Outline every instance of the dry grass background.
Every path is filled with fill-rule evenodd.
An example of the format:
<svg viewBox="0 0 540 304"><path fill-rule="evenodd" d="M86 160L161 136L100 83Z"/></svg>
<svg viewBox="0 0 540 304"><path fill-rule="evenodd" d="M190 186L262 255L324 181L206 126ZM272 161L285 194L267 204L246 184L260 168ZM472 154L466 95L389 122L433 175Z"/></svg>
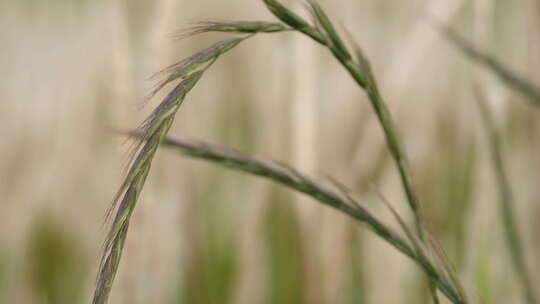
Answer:
<svg viewBox="0 0 540 304"><path fill-rule="evenodd" d="M210 34L175 43L167 35L193 21L211 18L238 20L274 20L260 1L161 0L67 1L11 0L0 2L0 118L2 122L0 163L0 303L84 303L89 301L105 229L100 228L104 213L121 179L128 146L111 129L136 127L156 102L139 111L138 107L153 84L148 77L161 68L212 43L220 35ZM539 226L540 129L537 110L460 54L429 25L426 15L445 21L535 83L540 83L540 5L535 0L436 0L382 1L320 0L331 16L349 29L371 59L382 90L403 136L430 229L446 247L475 303L520 303L520 290L511 265L496 207L497 192L489 160L488 141L483 135L473 93L474 83L481 84L503 133L504 153L517 201L517 217L533 274L540 270ZM133 220L119 274L110 303L428 303L427 290L415 265L341 214L294 195L274 184L183 157L163 148L158 154ZM408 214L398 178L384 146L383 138L365 97L328 53L305 38L291 33L254 37L220 60L187 98L170 133L204 139L287 162L323 180L327 173L347 183L379 216L391 222L391 216L368 187L372 181L403 214Z"/></svg>

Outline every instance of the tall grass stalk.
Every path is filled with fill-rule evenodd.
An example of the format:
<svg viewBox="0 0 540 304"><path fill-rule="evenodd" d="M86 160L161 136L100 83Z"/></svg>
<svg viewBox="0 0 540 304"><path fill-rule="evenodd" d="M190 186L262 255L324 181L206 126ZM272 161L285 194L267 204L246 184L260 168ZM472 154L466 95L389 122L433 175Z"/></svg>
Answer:
<svg viewBox="0 0 540 304"><path fill-rule="evenodd" d="M327 47L334 56L350 74L357 84L363 88L368 96L372 106L383 129L388 147L399 171L401 179L409 205L413 212L415 219L418 234L422 236L422 223L417 196L413 186L408 161L403 146L400 140L387 106L382 97L379 90L369 62L365 57L358 46L355 49L356 58L354 58L342 39L338 34L330 20L320 6L315 1L309 1L312 14L316 24L313 26L278 2L273 0L263 0L274 14L279 19L295 29L305 34L321 44Z"/></svg>
<svg viewBox="0 0 540 304"><path fill-rule="evenodd" d="M292 189L305 194L324 204L348 215L358 221L364 223L376 234L382 239L417 263L440 290L454 303L466 303L460 283L453 281L453 271L432 257L437 257L437 253L420 241L417 236L408 229L405 223L393 208L390 209L400 224L407 238L406 240L374 216L355 199L341 183L335 182L337 190L318 182L295 169L282 163L244 154L234 149L191 139L167 136L163 141L163 145L180 150L185 155L213 162L231 169L244 172L271 180ZM141 132L131 132L132 136L141 137ZM438 259L446 260L445 256Z"/></svg>
<svg viewBox="0 0 540 304"><path fill-rule="evenodd" d="M480 87L476 89L477 97L477 103L489 144L493 168L495 175L499 194L498 207L506 239L514 268L523 288L523 294L527 304L537 304L537 299L523 250L524 245L520 239L514 209L516 204L510 183L506 171L502 153L502 145L499 133L497 131L494 118L492 113L480 91Z"/></svg>
<svg viewBox="0 0 540 304"><path fill-rule="evenodd" d="M276 0L263 0L275 16L285 23L327 47L334 56L349 73L359 86L366 92L384 133L387 145L397 167L408 203L414 215L416 230L420 240L424 242L423 225L419 203L412 181L409 164L402 144L400 140L387 106L380 92L370 64L359 47L355 45L354 51L355 59L324 11L315 0L308 0L311 15L315 23L314 27ZM430 290L434 304L439 302L434 285L430 283Z"/></svg>

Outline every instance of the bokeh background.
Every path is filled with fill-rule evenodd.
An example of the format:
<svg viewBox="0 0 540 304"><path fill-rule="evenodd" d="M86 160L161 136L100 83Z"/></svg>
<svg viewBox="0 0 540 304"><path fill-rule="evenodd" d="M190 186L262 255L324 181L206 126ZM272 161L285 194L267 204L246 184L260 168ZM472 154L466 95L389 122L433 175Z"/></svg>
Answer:
<svg viewBox="0 0 540 304"><path fill-rule="evenodd" d="M158 102L159 98L140 108L155 81L149 80L152 73L228 35L208 34L181 41L173 40L172 33L198 20L212 18L232 20L275 20L260 1L112 0L2 0L0 10L0 303L88 303L91 298L100 249L107 227L102 226L104 213L121 181L129 147L113 130L135 128ZM476 106L474 87L480 86L495 114L504 144L503 152L516 198L516 214L531 271L537 286L540 254L540 192L540 125L538 110L462 55L431 26L430 17L448 24L531 81L540 84L540 3L535 0L319 0L338 25L349 30L371 60L383 92L405 143L430 231L440 240L459 272L473 303L521 303L521 293L503 236L487 142ZM341 214L269 182L181 156L172 150L160 149L136 210L110 303L429 303L424 279L416 266L364 228ZM351 188L361 201L390 225L397 226L370 186L375 185L406 219L410 218L397 175L367 99L327 51L296 33L257 35L220 59L187 98L170 133L216 142L288 163L323 181L330 174ZM301 2L284 1L302 12Z"/></svg>

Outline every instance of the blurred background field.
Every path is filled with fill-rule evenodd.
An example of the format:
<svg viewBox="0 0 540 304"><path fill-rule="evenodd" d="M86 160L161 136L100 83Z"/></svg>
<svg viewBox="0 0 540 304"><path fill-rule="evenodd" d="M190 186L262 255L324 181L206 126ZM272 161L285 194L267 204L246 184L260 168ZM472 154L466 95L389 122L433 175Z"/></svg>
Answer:
<svg viewBox="0 0 540 304"><path fill-rule="evenodd" d="M274 20L261 1L109 0L5 0L0 2L0 138L0 303L89 303L104 234L103 215L122 179L129 146L114 130L135 128L157 103L158 98L140 109L154 82L149 79L155 72L228 35L208 34L176 42L171 35L193 22L210 18L233 20ZM489 150L475 102L474 85L481 85L501 132L504 156L516 199L516 217L535 284L539 288L540 217L540 124L538 110L461 54L430 25L429 15L448 24L534 83L540 84L540 2L533 0L319 0L333 18L350 31L371 60L381 88L404 140L430 231L439 239L454 263L474 303L521 303L521 290L512 268L497 207L497 191L489 156ZM136 210L110 303L430 303L425 283L417 266L347 217L274 184L161 149L157 157ZM328 52L296 33L259 35L220 59L187 98L170 133L207 140L288 163L323 181L330 175L344 182L379 218L396 227L393 219L369 186L373 183L406 218L410 218L398 177L367 99ZM285 2L302 12L301 2Z"/></svg>

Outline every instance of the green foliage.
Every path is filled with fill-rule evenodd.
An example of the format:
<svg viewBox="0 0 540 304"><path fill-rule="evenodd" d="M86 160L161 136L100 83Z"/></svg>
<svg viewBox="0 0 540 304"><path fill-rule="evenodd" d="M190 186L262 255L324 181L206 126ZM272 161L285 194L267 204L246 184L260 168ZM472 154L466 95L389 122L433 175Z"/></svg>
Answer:
<svg viewBox="0 0 540 304"><path fill-rule="evenodd" d="M362 245L363 236L361 238L361 232L355 229L351 229L350 237L349 241L350 247L349 246L350 253L348 256L348 266L346 270L346 281L344 284L343 290L341 293L341 302L347 304L360 304L367 303L367 297L368 291L366 285L368 279L365 275L365 266L363 262L364 254L364 249Z"/></svg>
<svg viewBox="0 0 540 304"><path fill-rule="evenodd" d="M87 282L87 275L89 268L88 260L81 250L80 243L75 236L70 233L53 218L47 215L41 215L36 218L30 231L30 237L27 250L28 252L27 257L30 277L32 278L32 287L40 297L40 303L61 304L66 303L83 303L85 287Z"/></svg>
<svg viewBox="0 0 540 304"><path fill-rule="evenodd" d="M0 252L0 301L3 301L4 296L8 279L8 274L7 263L8 259L5 254L4 252Z"/></svg>
<svg viewBox="0 0 540 304"><path fill-rule="evenodd" d="M286 304L305 303L303 283L307 279L303 276L305 264L303 258L308 253L302 252L300 232L297 219L296 218L292 206L286 202L289 198L278 193L270 197L268 211L265 215L264 227L265 227L264 235L267 242L267 250L270 267L270 287L268 300L268 304Z"/></svg>
<svg viewBox="0 0 540 304"><path fill-rule="evenodd" d="M191 223L196 227L191 227L193 235L193 241L190 245L190 254L187 259L182 261L183 269L181 277L184 277L179 296L175 302L180 303L200 304L207 303L232 303L233 297L233 288L239 266L237 259L238 255L237 245L234 241L234 229L229 225L230 229L222 229L225 225L230 223L225 222L219 210L221 205L227 203L223 198L225 197L224 174L217 174L210 180L197 205L196 212L202 220Z"/></svg>

